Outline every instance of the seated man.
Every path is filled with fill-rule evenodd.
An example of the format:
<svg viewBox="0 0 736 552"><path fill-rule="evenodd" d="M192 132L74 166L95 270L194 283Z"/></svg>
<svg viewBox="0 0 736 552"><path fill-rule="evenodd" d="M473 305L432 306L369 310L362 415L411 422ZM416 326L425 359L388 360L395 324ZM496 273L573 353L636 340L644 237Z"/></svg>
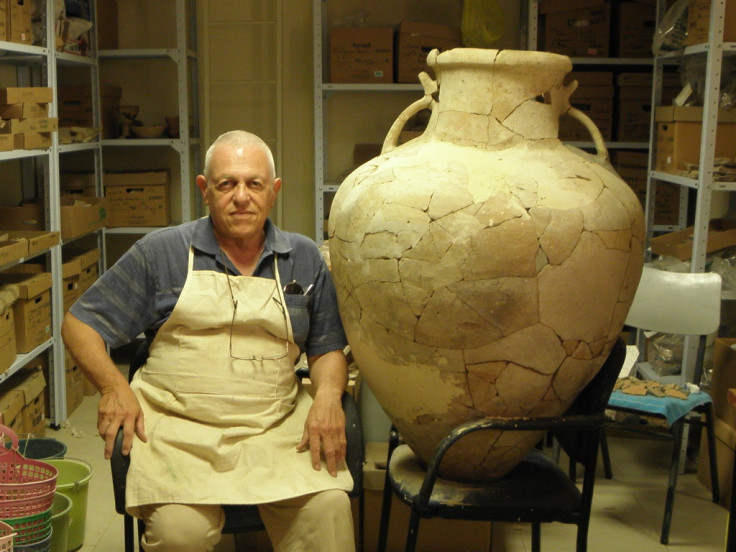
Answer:
<svg viewBox="0 0 736 552"><path fill-rule="evenodd" d="M75 360L101 393L98 410L98 432L105 442L105 457L109 459L119 427L124 429L123 453L131 456L125 507L147 524L142 547L148 551L210 551L219 540L224 520L222 504L257 504L276 551L354 551L352 517L347 493L353 484L345 464L345 418L340 399L347 382L346 341L339 317L334 286L318 248L309 238L279 230L268 218L281 186L269 148L260 138L239 130L221 135L206 152L204 173L195 180L210 211L209 217L154 232L141 239L72 306L63 323L62 336ZM106 352L106 344L114 348L129 342L143 331L150 344L149 358L129 384ZM312 401L295 376L294 365L303 350L307 355L315 393Z"/></svg>

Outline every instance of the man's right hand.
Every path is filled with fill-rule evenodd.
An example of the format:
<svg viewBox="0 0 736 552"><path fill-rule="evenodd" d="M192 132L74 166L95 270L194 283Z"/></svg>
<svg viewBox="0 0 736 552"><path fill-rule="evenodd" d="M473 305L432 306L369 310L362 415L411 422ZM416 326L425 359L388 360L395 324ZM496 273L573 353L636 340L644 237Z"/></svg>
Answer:
<svg viewBox="0 0 736 552"><path fill-rule="evenodd" d="M116 386L111 389L103 389L98 407L98 432L105 442L104 455L106 459L110 459L118 430L122 426L123 432L122 454L128 455L131 449L134 431L141 441L146 441L143 413L137 398L127 383Z"/></svg>

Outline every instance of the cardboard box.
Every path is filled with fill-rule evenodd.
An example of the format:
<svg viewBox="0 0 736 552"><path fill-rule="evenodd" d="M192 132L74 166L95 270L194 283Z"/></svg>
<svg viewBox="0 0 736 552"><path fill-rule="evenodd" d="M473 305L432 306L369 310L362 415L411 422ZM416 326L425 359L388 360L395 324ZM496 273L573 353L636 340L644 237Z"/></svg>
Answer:
<svg viewBox="0 0 736 552"><path fill-rule="evenodd" d="M62 196L60 200L61 204L61 236L63 240L69 240L92 232L99 229L108 224L108 203L106 198L102 198L87 196Z"/></svg>
<svg viewBox="0 0 736 552"><path fill-rule="evenodd" d="M0 374L6 372L14 362L17 355L15 334L15 330L12 303L5 302L0 298Z"/></svg>
<svg viewBox="0 0 736 552"><path fill-rule="evenodd" d="M28 245L28 256L33 255L47 250L60 243L60 232L52 231L37 231L10 230L4 231L10 239L23 239L27 241Z"/></svg>
<svg viewBox="0 0 736 552"><path fill-rule="evenodd" d="M8 41L8 25L7 2L0 2L0 40L4 41Z"/></svg>
<svg viewBox="0 0 736 552"><path fill-rule="evenodd" d="M100 250L96 248L88 250L65 249L63 253L69 256L68 258L79 261L80 268L79 277L79 295L81 296L92 284L97 279L99 272L98 264L100 259Z"/></svg>
<svg viewBox="0 0 736 552"><path fill-rule="evenodd" d="M609 3L602 0L586 2L542 2L539 6L540 11L543 15L541 28L542 36L541 44L543 50L575 57L608 57L610 52L611 22L611 7ZM576 5L583 6L576 9Z"/></svg>
<svg viewBox="0 0 736 552"><path fill-rule="evenodd" d="M709 37L710 17L710 8L711 0L689 0L688 7L688 19L687 26L686 45L694 45L708 42ZM723 38L723 42L736 42L736 1L732 0L726 0L724 21Z"/></svg>
<svg viewBox="0 0 736 552"><path fill-rule="evenodd" d="M59 86L58 91L59 126L70 126L93 127L92 97L90 88L82 86ZM120 105L121 88L112 86L100 86L100 105L102 136L103 140L120 137L120 127L118 119L118 113Z"/></svg>
<svg viewBox="0 0 736 552"><path fill-rule="evenodd" d="M97 21L98 27L97 36L99 49L118 49L118 13L117 0L98 0L96 4L97 12Z"/></svg>
<svg viewBox="0 0 736 552"><path fill-rule="evenodd" d="M615 35L614 46L614 52L618 57L627 58L652 58L652 41L656 28L656 6L651 2L625 1L618 4L618 24Z"/></svg>
<svg viewBox="0 0 736 552"><path fill-rule="evenodd" d="M618 74L616 78L617 90L617 103L616 107L617 117L615 134L620 141L646 141L650 140L651 120L652 78L651 73L626 72ZM661 101L666 104L671 102L679 90L679 74L664 74L661 92Z"/></svg>
<svg viewBox="0 0 736 552"><path fill-rule="evenodd" d="M9 87L7 88L0 88L0 104L4 105L30 102L47 104L53 102L53 90L49 87Z"/></svg>
<svg viewBox="0 0 736 552"><path fill-rule="evenodd" d="M656 170L675 174L679 171L684 171L688 163L697 165L699 161L702 126L703 107L677 106L662 106L655 109L655 120L657 124L656 135L656 157L655 166ZM736 114L725 110L719 110L719 121L716 131L715 157L736 157Z"/></svg>
<svg viewBox="0 0 736 552"><path fill-rule="evenodd" d="M408 21L401 21L396 34L396 47L395 51L396 67L396 83L419 83L418 75L423 71L427 71L426 59L429 52L435 49L442 51L462 47L462 34L459 28L445 25Z"/></svg>
<svg viewBox="0 0 736 552"><path fill-rule="evenodd" d="M18 297L13 306L13 313L15 326L16 346L17 353L27 353L51 337L51 291L52 279L50 273L44 272L35 274L0 274L0 284L13 287L18 291Z"/></svg>
<svg viewBox="0 0 736 552"><path fill-rule="evenodd" d="M28 255L28 242L24 239L10 239L4 240L0 239L0 266L19 260ZM0 232L1 233L5 234L4 230Z"/></svg>
<svg viewBox="0 0 736 552"><path fill-rule="evenodd" d="M82 402L84 395L84 384L85 378L81 370L65 348L65 373L66 393L67 415L70 415Z"/></svg>
<svg viewBox="0 0 736 552"><path fill-rule="evenodd" d="M643 152L616 151L614 161L616 170L623 180L629 185L639 198L643 208L646 203L648 154ZM655 194L655 225L674 225L679 224L680 187L674 184L663 182L657 182Z"/></svg>
<svg viewBox="0 0 736 552"><path fill-rule="evenodd" d="M394 66L394 46L393 42L394 30L390 27L363 27L359 28L343 27L337 27L330 30L330 81L336 83L392 83Z"/></svg>
<svg viewBox="0 0 736 552"><path fill-rule="evenodd" d="M49 113L49 109L48 104L31 102L26 102L7 105L0 105L0 118L5 120L12 119L35 118L48 117Z"/></svg>
<svg viewBox="0 0 736 552"><path fill-rule="evenodd" d="M15 147L15 141L13 135L0 135L0 151L12 151Z"/></svg>
<svg viewBox="0 0 736 552"><path fill-rule="evenodd" d="M15 389L7 389L0 393L0 424L4 425L12 430L17 434L23 432L22 421L22 411L24 404L23 394Z"/></svg>
<svg viewBox="0 0 736 552"><path fill-rule="evenodd" d="M18 372L8 380L8 384L14 389L23 394L23 401L24 405L22 410L23 424L23 432L26 433L43 436L45 433L44 406L45 402L44 397L44 390L46 386L46 382L43 372L35 361L32 366L28 366Z"/></svg>
<svg viewBox="0 0 736 552"><path fill-rule="evenodd" d="M5 134L15 134L31 132L37 132L46 133L58 130L58 119L47 117L37 117L33 118L13 119L4 121L5 125L0 129L0 133Z"/></svg>
<svg viewBox="0 0 736 552"><path fill-rule="evenodd" d="M592 71L571 73L566 80L570 82L574 80L578 80L578 87L573 93L570 98L571 105L586 114L597 126L604 139L609 140L613 137L613 118L614 97L613 74L609 72L602 72ZM560 117L559 130L559 138L563 140L580 141L592 141L592 137L586 128L577 120L569 116Z"/></svg>
<svg viewBox="0 0 736 552"><path fill-rule="evenodd" d="M736 444L736 429L716 416L714 420L716 458L717 462L719 488L720 492L720 504L726 508L730 508L733 473L734 451ZM709 458L706 435L702 433L697 465L697 478L708 490L712 490L710 475Z"/></svg>
<svg viewBox="0 0 736 552"><path fill-rule="evenodd" d="M683 260L689 260L692 254L693 226L686 229L653 237L650 241L651 250L654 255L671 256ZM736 245L736 221L725 219L715 219L710 221L707 241L706 252L710 253Z"/></svg>
<svg viewBox="0 0 736 552"><path fill-rule="evenodd" d="M94 172L74 172L70 171L60 173L60 184L62 193L67 194L71 194L92 196L96 195L96 177Z"/></svg>
<svg viewBox="0 0 736 552"><path fill-rule="evenodd" d="M109 203L109 227L129 227L166 226L170 223L169 206L169 175L168 170L162 171L130 172L107 173L103 174L103 183L105 187L105 196Z"/></svg>
<svg viewBox="0 0 736 552"><path fill-rule="evenodd" d="M30 0L8 0L8 8L7 12L8 18L8 38L12 42L27 44L32 44L33 37L32 34L32 8Z"/></svg>
<svg viewBox="0 0 736 552"><path fill-rule="evenodd" d="M33 149L38 149L49 148L52 143L51 133L45 133L31 131L14 135L14 149L24 149L28 150Z"/></svg>
<svg viewBox="0 0 736 552"><path fill-rule="evenodd" d="M40 204L33 202L28 202L17 206L0 206L0 219L2 222L3 229L22 230L44 230L44 213L43 208Z"/></svg>
<svg viewBox="0 0 736 552"><path fill-rule="evenodd" d="M422 520L418 537L417 550L428 552L441 552L452 551L477 552L491 550L491 522L431 518ZM364 480L364 527L365 533L364 550L376 550L380 519L387 448L387 443L378 443L368 442L366 446L366 461L363 472ZM392 498L391 515L387 543L387 552L399 552L404 550L410 512L410 508L398 499L395 494Z"/></svg>
<svg viewBox="0 0 736 552"><path fill-rule="evenodd" d="M730 337L717 337L714 344L713 357L713 365L709 393L713 401L714 414L721 420L736 430L736 408L729 405L727 396L729 388L736 388L736 338Z"/></svg>

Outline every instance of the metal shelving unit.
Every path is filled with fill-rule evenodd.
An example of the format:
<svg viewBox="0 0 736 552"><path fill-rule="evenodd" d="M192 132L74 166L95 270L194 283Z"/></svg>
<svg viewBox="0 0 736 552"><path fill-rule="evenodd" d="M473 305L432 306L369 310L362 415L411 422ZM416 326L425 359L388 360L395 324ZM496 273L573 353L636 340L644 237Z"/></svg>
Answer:
<svg viewBox="0 0 736 552"><path fill-rule="evenodd" d="M175 0L176 34L176 48L152 48L101 50L99 56L102 64L109 60L128 61L135 63L146 63L146 60L166 60L175 64L177 77L176 83L178 106L177 112L180 130L179 138L133 139L104 139L101 144L104 152L112 149L129 150L131 155L136 155L140 148L172 148L178 156L178 169L181 184L180 219L175 222L184 222L192 220L198 216L200 210L194 199L192 192L192 176L200 172L199 151L200 123L198 97L198 79L196 27L196 0ZM152 227L139 227L135 228L105 228L104 234L144 234L156 229Z"/></svg>
<svg viewBox="0 0 736 552"><path fill-rule="evenodd" d="M93 95L93 122L96 126L99 121L99 112L96 100L98 81L96 43L92 30L92 43L89 55L83 56L59 52L47 45L55 45L54 2L45 1L42 10L42 24L44 45L37 46L0 41L0 64L17 66L17 86L39 86L53 88L53 99L49 107L49 117L58 117L58 105L57 86L59 71L69 67L79 67L89 69ZM63 241L48 250L0 267L0 271L33 259L43 258L52 276L51 301L51 338L26 353L18 354L9 369L0 376L0 385L26 365L44 353L49 353L49 377L50 419L52 427L57 427L67 418L64 346L60 336L63 315L62 258ZM61 232L60 209L60 162L64 154L81 151L92 151L98 160L100 156L100 140L82 144L59 144L58 132L53 132L51 146L43 149L0 152L0 163L19 160L22 165L22 178L20 184L23 197L35 197L36 183L42 183L47 230ZM95 4L91 2L92 17L95 17Z"/></svg>
<svg viewBox="0 0 736 552"><path fill-rule="evenodd" d="M706 249L713 191L736 191L736 182L713 181L715 146L719 104L721 70L724 57L736 54L736 43L723 43L723 32L726 0L711 0L710 13L709 38L707 43L686 47L680 50L656 56L654 68L655 74L652 96L654 106L661 104L661 74L665 64L680 63L692 56L705 56L705 75L703 121L701 133L698 177L694 179L655 170L656 139L654 109L652 113L652 129L650 141L649 164L645 213L647 224L647 245L658 228L653 225L657 182L665 182L681 186L685 192L689 189L695 190L694 226L690 272L704 272L706 267ZM683 351L682 371L678 382L683 384L691 380L695 360L697 339L686 339ZM665 11L663 0L657 0L659 19ZM685 212L681 217L681 227L685 226ZM651 250L646 253L651 258Z"/></svg>

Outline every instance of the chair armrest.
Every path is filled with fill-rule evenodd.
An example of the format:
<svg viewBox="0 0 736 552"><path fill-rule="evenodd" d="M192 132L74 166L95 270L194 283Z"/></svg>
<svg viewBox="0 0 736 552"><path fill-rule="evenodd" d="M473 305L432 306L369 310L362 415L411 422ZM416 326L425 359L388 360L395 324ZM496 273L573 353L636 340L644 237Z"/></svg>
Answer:
<svg viewBox="0 0 736 552"><path fill-rule="evenodd" d="M361 420L360 419L358 406L354 398L349 392L345 391L342 396L342 404L346 420L346 436L347 442L346 463L354 482L353 488L348 494L353 497L358 496L362 493L363 485L364 446Z"/></svg>
<svg viewBox="0 0 736 552"><path fill-rule="evenodd" d="M130 461L130 456L122 454L123 430L121 427L116 436L110 462L112 477L116 512L120 514L125 514L125 493L127 473Z"/></svg>

